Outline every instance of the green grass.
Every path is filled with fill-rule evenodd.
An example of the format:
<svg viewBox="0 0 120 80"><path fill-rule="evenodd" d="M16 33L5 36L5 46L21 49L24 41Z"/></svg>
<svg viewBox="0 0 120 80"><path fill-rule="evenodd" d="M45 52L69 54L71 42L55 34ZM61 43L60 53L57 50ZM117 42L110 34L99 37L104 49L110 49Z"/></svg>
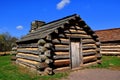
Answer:
<svg viewBox="0 0 120 80"><path fill-rule="evenodd" d="M0 80L56 80L64 77L68 75L67 73L58 73L54 75L50 76L39 76L36 74L31 73L28 71L22 68L20 68L17 66L13 64L12 64L10 60L11 56L7 55L9 56L0 56Z"/></svg>
<svg viewBox="0 0 120 80"><path fill-rule="evenodd" d="M103 56L102 59L102 63L98 65L92 66L90 67L95 68L104 68L113 69L120 70L120 57L114 56Z"/></svg>
<svg viewBox="0 0 120 80"><path fill-rule="evenodd" d="M11 56L7 55L8 56L0 56L0 80L56 80L60 79L64 77L67 77L69 73L65 72L66 73L58 73L54 75L50 76L40 76L34 73L32 73L26 70L15 65L11 63L11 59L10 61ZM120 70L120 57L114 56L103 56L102 59L102 64L90 67L88 68L105 68L117 70Z"/></svg>

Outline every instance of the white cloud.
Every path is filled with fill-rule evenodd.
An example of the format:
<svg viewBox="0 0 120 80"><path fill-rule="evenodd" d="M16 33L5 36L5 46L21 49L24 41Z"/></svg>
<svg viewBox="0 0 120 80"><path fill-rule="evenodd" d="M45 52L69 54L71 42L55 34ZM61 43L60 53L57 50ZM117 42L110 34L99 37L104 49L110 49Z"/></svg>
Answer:
<svg viewBox="0 0 120 80"><path fill-rule="evenodd" d="M20 25L15 28L18 30L22 30L23 28L24 27Z"/></svg>
<svg viewBox="0 0 120 80"><path fill-rule="evenodd" d="M60 0L62 1L57 4L57 9L59 10L63 8L64 8L64 6L70 3L70 0Z"/></svg>

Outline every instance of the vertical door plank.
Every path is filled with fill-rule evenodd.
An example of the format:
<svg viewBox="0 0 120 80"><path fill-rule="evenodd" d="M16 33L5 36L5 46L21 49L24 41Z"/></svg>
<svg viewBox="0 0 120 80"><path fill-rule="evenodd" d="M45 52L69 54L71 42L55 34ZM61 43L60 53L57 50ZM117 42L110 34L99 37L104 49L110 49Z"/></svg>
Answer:
<svg viewBox="0 0 120 80"><path fill-rule="evenodd" d="M72 68L75 68L80 66L80 42L76 41L72 41L71 44L71 54L72 62L71 65L72 63Z"/></svg>

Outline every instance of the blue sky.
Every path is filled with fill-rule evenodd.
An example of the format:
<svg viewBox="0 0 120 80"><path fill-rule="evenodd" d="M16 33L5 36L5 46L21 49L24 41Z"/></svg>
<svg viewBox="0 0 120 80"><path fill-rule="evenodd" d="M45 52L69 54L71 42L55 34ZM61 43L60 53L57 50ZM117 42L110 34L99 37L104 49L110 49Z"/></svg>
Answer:
<svg viewBox="0 0 120 80"><path fill-rule="evenodd" d="M46 22L50 22L75 13L79 14L82 19L94 30L98 30L114 28L120 28L120 0L0 0L0 33L7 32L9 32L12 36L19 37L26 35L29 31L31 22L35 20L41 20Z"/></svg>

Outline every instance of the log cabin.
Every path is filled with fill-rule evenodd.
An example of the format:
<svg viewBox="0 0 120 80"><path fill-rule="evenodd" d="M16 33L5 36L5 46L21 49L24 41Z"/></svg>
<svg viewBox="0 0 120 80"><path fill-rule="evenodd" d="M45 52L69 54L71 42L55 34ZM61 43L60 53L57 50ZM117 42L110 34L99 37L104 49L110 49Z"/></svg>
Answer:
<svg viewBox="0 0 120 80"><path fill-rule="evenodd" d="M115 56L120 55L120 28L114 28L112 29L98 30L94 32L99 36L99 37L101 44L101 54L106 55L117 55Z"/></svg>
<svg viewBox="0 0 120 80"><path fill-rule="evenodd" d="M100 46L100 42L98 37L92 29L86 24L84 20L81 19L79 15L75 14L68 16L61 19L56 20L48 23L46 23L43 21L33 21L31 24L31 29L29 33L16 42L17 44L17 50L16 59L16 63L23 66L28 67L31 69L37 70L40 74L50 74L65 70L73 70L78 68L87 66L100 63L101 61Z"/></svg>

